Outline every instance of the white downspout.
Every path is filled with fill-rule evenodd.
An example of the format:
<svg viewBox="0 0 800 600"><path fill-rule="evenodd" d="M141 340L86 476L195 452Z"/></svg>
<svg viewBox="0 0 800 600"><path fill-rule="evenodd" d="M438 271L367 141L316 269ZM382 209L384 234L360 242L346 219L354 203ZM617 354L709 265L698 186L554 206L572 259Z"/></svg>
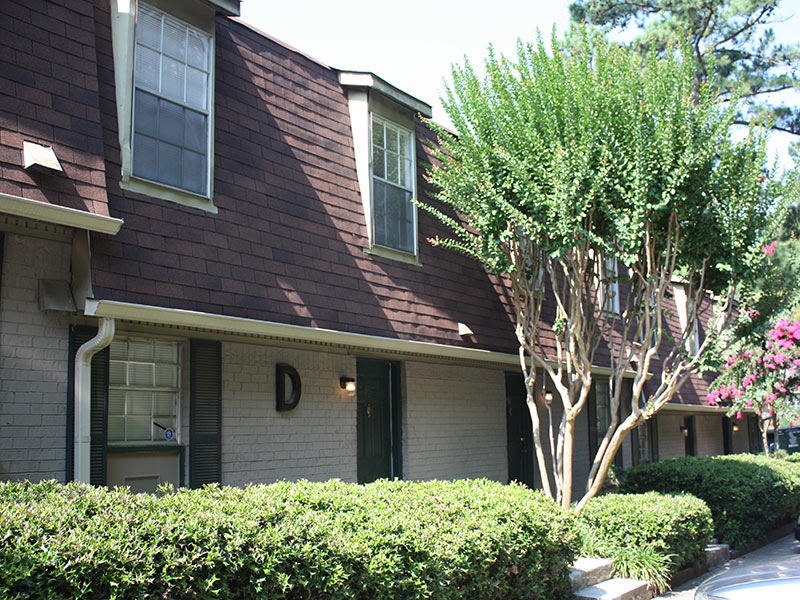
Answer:
<svg viewBox="0 0 800 600"><path fill-rule="evenodd" d="M91 360L94 355L109 345L113 338L115 330L115 320L111 318L103 318L96 336L82 345L77 351L75 360L74 379L74 481L90 483L90 452L91 430Z"/></svg>

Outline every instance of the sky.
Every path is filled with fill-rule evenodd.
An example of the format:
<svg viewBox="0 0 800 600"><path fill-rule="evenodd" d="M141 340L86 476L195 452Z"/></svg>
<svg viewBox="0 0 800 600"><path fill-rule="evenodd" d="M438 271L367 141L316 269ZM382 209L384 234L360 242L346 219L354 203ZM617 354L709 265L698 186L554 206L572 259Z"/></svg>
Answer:
<svg viewBox="0 0 800 600"><path fill-rule="evenodd" d="M242 19L269 35L332 67L344 70L371 71L396 87L433 106L433 119L445 125L450 124L438 100L452 64L463 64L465 56L476 66L481 65L491 43L497 52L509 56L515 55L517 39L534 41L538 29L549 40L554 25L560 35L569 27L568 0L403 0L391 2L376 0L300 0L276 2L264 0L243 0L241 5ZM777 39L789 42L800 40L800 0L782 0L780 7L781 22L774 25ZM773 136L772 148L781 158L781 162L789 161L786 149L793 136ZM789 102L800 101L796 94Z"/></svg>

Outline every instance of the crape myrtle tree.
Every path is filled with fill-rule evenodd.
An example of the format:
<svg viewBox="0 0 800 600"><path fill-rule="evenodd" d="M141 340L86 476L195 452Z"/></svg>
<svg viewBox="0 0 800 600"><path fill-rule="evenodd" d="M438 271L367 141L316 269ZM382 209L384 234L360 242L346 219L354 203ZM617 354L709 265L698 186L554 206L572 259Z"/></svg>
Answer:
<svg viewBox="0 0 800 600"><path fill-rule="evenodd" d="M606 343L610 351L610 425L603 434L576 512L600 489L625 436L664 406L699 365L708 338L697 354L688 354L685 343L694 328L701 299L712 292L719 301L714 330L720 330L730 316L736 283L756 266L770 215L780 203L781 184L765 170L765 134L754 127L743 141L733 142L729 132L737 110L735 105L720 106L708 87L694 88L694 66L685 49L667 53L662 59L644 59L632 51L587 36L578 50L548 52L540 38L537 45L519 43L515 62L495 55L490 47L482 76L468 63L454 67L442 101L456 134L430 123L439 138L436 163L427 172L445 209L423 206L451 228L453 236L431 242L471 255L493 272L506 276L512 293L521 368L524 376L534 444L544 491L568 508L573 500L573 451L576 441L575 422L589 399L597 348ZM664 325L673 277L683 280L689 305L687 327L668 343ZM561 419L547 420L551 408L537 396L537 369L544 371L563 407ZM624 377L632 374L632 392L624 419L619 419ZM656 389L645 395L645 381L656 376ZM628 291L620 294L618 312L611 294L616 287ZM543 310L544 301L557 305L555 311ZM548 469L544 443L553 458Z"/></svg>
<svg viewBox="0 0 800 600"><path fill-rule="evenodd" d="M787 230L796 227L796 210L790 210L781 235L782 241L777 240L761 248L768 261L759 277L741 290L741 307L736 324L720 336L717 346L723 350L719 373L706 399L711 406L728 406L728 416L741 419L745 413L753 412L758 416L765 454L770 454L767 438L767 430L800 423L800 319L800 256L797 252L796 241ZM776 435L775 452L779 449Z"/></svg>

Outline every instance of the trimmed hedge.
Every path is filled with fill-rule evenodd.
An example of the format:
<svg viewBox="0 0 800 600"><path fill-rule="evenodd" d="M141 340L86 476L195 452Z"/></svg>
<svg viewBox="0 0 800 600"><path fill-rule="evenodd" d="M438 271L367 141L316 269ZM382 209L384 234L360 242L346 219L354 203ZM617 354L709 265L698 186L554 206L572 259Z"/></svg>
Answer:
<svg viewBox="0 0 800 600"><path fill-rule="evenodd" d="M634 467L625 472L620 492L627 493L645 492L650 490L668 493L687 492L704 500L711 510L714 521L715 534L719 540L737 548L741 548L759 540L775 527L797 516L800 511L800 464L761 456L745 454L729 456L703 457L685 457Z"/></svg>
<svg viewBox="0 0 800 600"><path fill-rule="evenodd" d="M579 522L585 532L592 537L590 543L592 554L605 554L614 559L621 549L627 557L630 550L648 547L663 558L663 570L659 575L667 580L681 568L701 563L705 558L705 548L711 541L713 528L711 512L705 502L688 494L668 495L652 492L643 494L610 494L592 499L586 505L580 515ZM635 573L625 572L624 576L643 576L648 580L647 573Z"/></svg>
<svg viewBox="0 0 800 600"><path fill-rule="evenodd" d="M61 485L54 482L0 484L0 595L4 598L126 598L392 599L520 598L563 599L570 597L569 570L576 544L573 519L541 494L519 487L479 480L448 482L379 482L362 486L334 481L322 483L298 482L238 488L209 487L199 490L180 490L157 496L76 484Z"/></svg>

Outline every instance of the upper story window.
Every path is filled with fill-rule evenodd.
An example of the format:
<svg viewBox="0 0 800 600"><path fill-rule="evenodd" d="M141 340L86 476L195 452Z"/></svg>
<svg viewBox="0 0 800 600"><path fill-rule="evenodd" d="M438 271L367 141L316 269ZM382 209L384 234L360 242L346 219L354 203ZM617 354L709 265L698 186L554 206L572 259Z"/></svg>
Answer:
<svg viewBox="0 0 800 600"><path fill-rule="evenodd" d="M338 79L347 91L357 175L365 218L368 245L363 249L369 253L416 265L420 265L418 257L418 231L416 199L415 115L431 116L431 107L396 88L371 73L341 71Z"/></svg>
<svg viewBox="0 0 800 600"><path fill-rule="evenodd" d="M115 0L110 3L118 127L122 170L120 184L123 189L217 213L213 199L214 120L213 116L215 15L219 13L236 16L240 13L238 0Z"/></svg>
<svg viewBox="0 0 800 600"><path fill-rule="evenodd" d="M601 279L602 285L601 289L603 312L608 313L619 314L620 310L618 260L612 257L603 259L601 265Z"/></svg>
<svg viewBox="0 0 800 600"><path fill-rule="evenodd" d="M210 173L210 85L212 36L145 4L140 4L136 29L133 108L132 173L134 177L208 197Z"/></svg>
<svg viewBox="0 0 800 600"><path fill-rule="evenodd" d="M374 244L411 254L416 254L416 208L413 203L415 183L414 136L412 132L399 125L373 114L372 122L372 212L374 227Z"/></svg>

